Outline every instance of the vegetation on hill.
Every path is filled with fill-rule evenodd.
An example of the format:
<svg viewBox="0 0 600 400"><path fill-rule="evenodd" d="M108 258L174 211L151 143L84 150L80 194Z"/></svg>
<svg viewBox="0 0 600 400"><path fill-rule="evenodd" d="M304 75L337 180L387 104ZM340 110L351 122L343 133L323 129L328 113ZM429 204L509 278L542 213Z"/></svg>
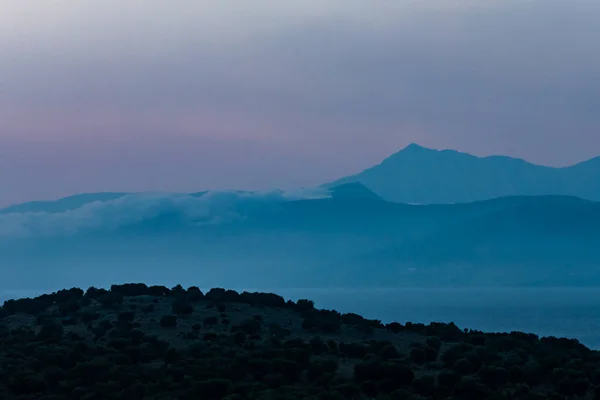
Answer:
<svg viewBox="0 0 600 400"><path fill-rule="evenodd" d="M540 337L519 332L496 334L460 329L453 324L383 323L356 315L316 309L310 300L287 301L275 294L238 292L215 288L206 293L197 288L149 286L141 284L113 285L110 290L90 288L86 291L75 288L33 298L6 301L0 311L0 398L4 400L21 399L51 400L140 399L338 399L584 399L600 398L600 355L574 340Z"/></svg>

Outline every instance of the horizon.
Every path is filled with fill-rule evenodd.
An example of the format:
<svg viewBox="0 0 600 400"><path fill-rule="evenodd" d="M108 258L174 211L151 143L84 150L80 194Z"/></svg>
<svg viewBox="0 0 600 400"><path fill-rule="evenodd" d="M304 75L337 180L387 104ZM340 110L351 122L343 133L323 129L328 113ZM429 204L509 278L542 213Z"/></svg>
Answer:
<svg viewBox="0 0 600 400"><path fill-rule="evenodd" d="M221 188L217 189L196 188L186 191L166 191L156 190L130 191L109 190L82 192L76 192L59 195L49 198L38 198L7 204L0 203L0 210L6 208L29 202L40 202L55 201L75 196L104 193L148 194L179 194L183 195L196 193L204 191L211 192L254 192L265 193L277 191L301 190L317 188L327 183L323 181L313 186L281 187L273 187L258 189ZM562 166L553 166L534 163L528 160L503 154L492 154L482 156L450 148L435 148L424 146L416 142L412 142L398 150L369 166L364 167L358 171L351 172L330 181L333 182L342 178L352 176L378 165L382 162L399 154L411 148L418 148L431 151L442 152L452 152L472 156L482 160L487 158L496 157L508 158L525 162L532 165L541 167L557 169L568 168L600 158L600 154L594 157L574 162L574 163Z"/></svg>

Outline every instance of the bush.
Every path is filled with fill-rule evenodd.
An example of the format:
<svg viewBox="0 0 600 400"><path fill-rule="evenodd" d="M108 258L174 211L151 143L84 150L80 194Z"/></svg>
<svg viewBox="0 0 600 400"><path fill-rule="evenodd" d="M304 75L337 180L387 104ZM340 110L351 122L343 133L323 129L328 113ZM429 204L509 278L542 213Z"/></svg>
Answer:
<svg viewBox="0 0 600 400"><path fill-rule="evenodd" d="M320 310L306 315L302 323L302 328L305 330L321 332L326 333L336 333L340 331L341 327L341 319L339 314L331 311Z"/></svg>
<svg viewBox="0 0 600 400"><path fill-rule="evenodd" d="M177 317L174 315L164 315L160 320L160 326L164 328L173 328L177 326Z"/></svg>
<svg viewBox="0 0 600 400"><path fill-rule="evenodd" d="M220 399L226 396L230 391L232 387L232 383L228 380L222 379L212 379L200 382L194 384L194 388L197 394L200 398L213 399Z"/></svg>
<svg viewBox="0 0 600 400"><path fill-rule="evenodd" d="M455 389L455 393L462 398L466 400L478 400L488 398L489 390L488 388L476 379L467 375L466 377L462 377L460 381L456 384Z"/></svg>
<svg viewBox="0 0 600 400"><path fill-rule="evenodd" d="M321 338L317 336L318 337L313 337L309 342L313 353L316 355L320 355L328 352L328 347L325 343Z"/></svg>
<svg viewBox="0 0 600 400"><path fill-rule="evenodd" d="M238 325L232 327L232 332L242 331L243 332L250 335L256 334L260 334L262 330L262 324L259 320L253 319L248 319L242 322Z"/></svg>
<svg viewBox="0 0 600 400"><path fill-rule="evenodd" d="M193 302L197 302L204 299L204 297L205 297L203 293L199 288L195 286L192 286L187 289L187 293L186 297L189 301Z"/></svg>
<svg viewBox="0 0 600 400"><path fill-rule="evenodd" d="M426 340L426 345L435 350L437 352L436 353L440 351L442 343L441 339L439 337L431 336L433 337L428 337Z"/></svg>
<svg viewBox="0 0 600 400"><path fill-rule="evenodd" d="M102 316L98 313L93 311L84 311L79 314L80 318L82 322L87 324L92 322L100 318Z"/></svg>
<svg viewBox="0 0 600 400"><path fill-rule="evenodd" d="M454 388L454 386L461 380L461 375L456 372L452 370L443 370L437 374L437 382L438 386L450 388Z"/></svg>
<svg viewBox="0 0 600 400"><path fill-rule="evenodd" d="M56 340L62 337L64 330L63 326L54 321L48 321L41 326L40 330L36 336L38 339L45 340L47 339Z"/></svg>
<svg viewBox="0 0 600 400"><path fill-rule="evenodd" d="M123 302L123 295L117 292L107 292L100 296L99 300L102 305L107 308L116 308L122 304Z"/></svg>
<svg viewBox="0 0 600 400"><path fill-rule="evenodd" d="M118 322L121 323L132 323L135 317L135 313L130 311L126 311L128 312L121 312L118 316Z"/></svg>
<svg viewBox="0 0 600 400"><path fill-rule="evenodd" d="M150 292L148 286L142 283L129 283L121 285L112 285L110 291L119 294L123 296L137 296L150 295Z"/></svg>
<svg viewBox="0 0 600 400"><path fill-rule="evenodd" d="M187 301L182 299L177 299L173 302L172 307L172 313L178 315L189 315L193 313L194 309L192 305Z"/></svg>
<svg viewBox="0 0 600 400"><path fill-rule="evenodd" d="M296 310L300 312L312 311L315 309L313 301L305 299L300 299L296 302L295 306Z"/></svg>
<svg viewBox="0 0 600 400"><path fill-rule="evenodd" d="M381 353L381 357L383 360L387 360L400 358L400 354L396 348L396 347L392 345L387 345L389 346L384 347Z"/></svg>
<svg viewBox="0 0 600 400"><path fill-rule="evenodd" d="M412 361L416 364L421 365L425 364L428 361L426 352L423 348L419 347L412 347L410 351L409 352L409 356Z"/></svg>
<svg viewBox="0 0 600 400"><path fill-rule="evenodd" d="M471 374L471 373L475 372L473 364L467 359L465 358L461 358L463 359L458 360L453 367L454 370L460 374L465 375Z"/></svg>
<svg viewBox="0 0 600 400"><path fill-rule="evenodd" d="M170 294L170 289L164 286L149 286L148 291L149 295L157 297L169 296Z"/></svg>
<svg viewBox="0 0 600 400"><path fill-rule="evenodd" d="M447 367L453 367L459 359L464 358L464 354L472 349L472 346L464 344L458 344L451 347L442 354L441 359Z"/></svg>
<svg viewBox="0 0 600 400"><path fill-rule="evenodd" d="M504 386L508 382L509 378L509 373L505 368L490 366L484 366L479 372L480 380L485 384L491 387L496 388Z"/></svg>
<svg viewBox="0 0 600 400"><path fill-rule="evenodd" d="M68 300L60 303L58 308L61 315L63 316L67 316L77 312L80 308L80 305L77 299L70 299Z"/></svg>
<svg viewBox="0 0 600 400"><path fill-rule="evenodd" d="M146 314L151 313L155 311L155 305L153 304L147 304L141 308L141 311Z"/></svg>
<svg viewBox="0 0 600 400"><path fill-rule="evenodd" d="M23 298L25 299L12 300L8 300L4 302L3 309L6 313L11 314L22 313L34 315L37 315L46 310L50 304L47 302L39 299Z"/></svg>
<svg viewBox="0 0 600 400"><path fill-rule="evenodd" d="M92 286L87 289L84 295L84 297L92 299L97 299L108 292L107 290L101 288L97 288Z"/></svg>
<svg viewBox="0 0 600 400"><path fill-rule="evenodd" d="M434 395L435 391L435 376L430 374L422 375L414 380L412 385L416 393L417 393L423 396L427 396L429 398Z"/></svg>

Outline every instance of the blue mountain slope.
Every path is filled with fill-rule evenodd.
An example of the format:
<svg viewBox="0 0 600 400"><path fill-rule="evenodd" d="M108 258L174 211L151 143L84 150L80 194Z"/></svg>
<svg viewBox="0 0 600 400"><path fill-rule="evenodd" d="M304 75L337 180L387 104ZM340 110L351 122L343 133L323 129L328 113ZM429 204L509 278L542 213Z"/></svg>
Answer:
<svg viewBox="0 0 600 400"><path fill-rule="evenodd" d="M438 151L413 144L386 159L380 164L353 175L325 185L330 187L353 182L361 183L385 199L394 202L430 204L469 202L508 196L564 195L580 197L592 200L600 200L600 157L566 168L554 168L531 164L523 160L503 156L479 157L451 150Z"/></svg>
<svg viewBox="0 0 600 400"><path fill-rule="evenodd" d="M56 213L70 211L81 207L86 204L94 202L104 202L118 199L125 196L130 193L104 192L96 193L80 194L67 197L52 201L36 201L23 203L0 209L0 214L16 213L39 212Z"/></svg>
<svg viewBox="0 0 600 400"><path fill-rule="evenodd" d="M129 218L135 211L129 203L124 220L115 220L116 213L100 214L100 218L109 217L108 224L83 225L85 229L61 235L26 236L10 240L0 237L0 273L4 285L17 287L25 282L43 285L49 282L78 285L82 282L126 280L202 279L211 285L236 284L259 287L265 284L279 286L359 286L514 285L518 284L577 285L600 284L600 203L567 196L513 196L469 203L437 205L410 205L384 201L356 184L335 191L331 198L293 201L244 201L231 203L229 197L225 197L227 208L216 207L217 214L190 214L173 203L161 212L148 214L143 218ZM62 216L43 228L50 228L64 220ZM99 222L95 216L85 214L93 222Z"/></svg>

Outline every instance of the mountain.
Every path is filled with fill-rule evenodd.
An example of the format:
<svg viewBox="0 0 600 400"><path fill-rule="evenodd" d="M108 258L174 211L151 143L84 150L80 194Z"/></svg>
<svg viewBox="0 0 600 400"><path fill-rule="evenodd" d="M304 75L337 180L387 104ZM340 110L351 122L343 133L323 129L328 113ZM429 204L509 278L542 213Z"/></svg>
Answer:
<svg viewBox="0 0 600 400"><path fill-rule="evenodd" d="M470 202L508 196L533 196L556 195L574 196L596 201L600 200L600 157L589 160L569 167L556 168L537 165L518 159L502 156L478 157L452 150L434 150L411 144L399 152L389 157L379 164L354 175L323 185L328 188L350 183L360 183L388 201L407 203L432 204Z"/></svg>
<svg viewBox="0 0 600 400"><path fill-rule="evenodd" d="M600 203L565 197L542 197L533 202L516 203L455 222L444 224L421 235L413 235L401 243L384 250L352 260L358 270L371 271L374 267L382 274L387 271L387 280L401 281L405 284L416 285L431 283L433 274L438 284L457 285L508 285L512 286L565 285L600 285Z"/></svg>
<svg viewBox="0 0 600 400"><path fill-rule="evenodd" d="M54 213L70 211L82 207L83 205L95 202L103 202L116 200L125 196L130 193L106 192L100 192L98 193L86 193L65 197L57 200L37 201L22 203L0 209L0 214L19 213L34 213L39 212Z"/></svg>
<svg viewBox="0 0 600 400"><path fill-rule="evenodd" d="M371 201L382 201L383 199L372 191L362 184L357 182L352 182L330 187L331 198L342 199L364 200Z"/></svg>
<svg viewBox="0 0 600 400"><path fill-rule="evenodd" d="M11 213L0 218L0 288L46 289L58 285L99 285L117 280L160 282L166 280L199 281L212 286L268 287L465 286L600 286L600 203L569 196L514 196L467 203L428 205L413 205L389 202L374 196L359 183L332 189L332 197L294 200L266 197L251 197L248 193L222 197L212 195L188 196L166 204L165 199L131 195L127 200L51 214ZM29 235L6 236L10 228L19 233L26 229ZM83 224L76 230L72 223Z"/></svg>

